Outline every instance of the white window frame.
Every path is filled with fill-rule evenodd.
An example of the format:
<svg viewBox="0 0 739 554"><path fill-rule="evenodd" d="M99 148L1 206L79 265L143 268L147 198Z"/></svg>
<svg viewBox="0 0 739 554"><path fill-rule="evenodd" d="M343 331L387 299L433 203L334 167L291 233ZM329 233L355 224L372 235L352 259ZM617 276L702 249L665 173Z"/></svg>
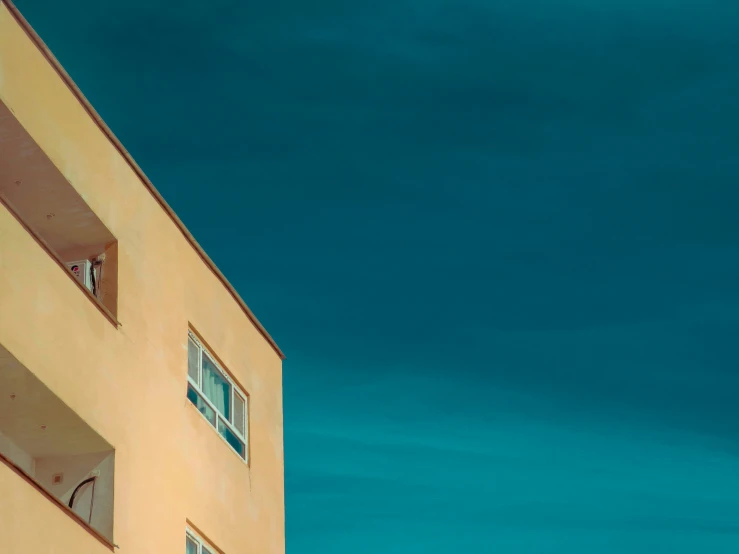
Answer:
<svg viewBox="0 0 739 554"><path fill-rule="evenodd" d="M197 554L219 554L218 550L192 530L190 527L186 527L186 541L188 538L197 544Z"/></svg>
<svg viewBox="0 0 739 554"><path fill-rule="evenodd" d="M187 376L188 382L197 392L200 397L213 411L215 415L215 426L202 412L201 415L216 432L219 437L241 458L247 463L249 462L249 443L248 439L249 421L249 395L237 385L227 372L223 369L214 356L202 343L192 331L188 330L187 353L188 351ZM235 416L235 396L238 395L244 402L244 433L240 432L237 427L220 412L206 396L200 384L191 378L189 370L189 341L193 342L198 348L198 381L202 381L202 363L203 355L207 355L209 360L225 380L229 383L231 392L230 396L231 416ZM244 458L240 455L226 439L217 428L219 420L223 422L234 435L244 443Z"/></svg>

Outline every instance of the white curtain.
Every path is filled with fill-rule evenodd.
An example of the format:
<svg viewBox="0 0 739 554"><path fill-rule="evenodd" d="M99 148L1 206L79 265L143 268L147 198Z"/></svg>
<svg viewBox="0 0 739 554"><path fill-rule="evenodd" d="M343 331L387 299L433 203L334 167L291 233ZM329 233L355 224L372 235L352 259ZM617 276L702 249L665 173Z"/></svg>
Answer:
<svg viewBox="0 0 739 554"><path fill-rule="evenodd" d="M207 356L203 354L202 363L202 390L205 395L225 419L230 421L230 386Z"/></svg>

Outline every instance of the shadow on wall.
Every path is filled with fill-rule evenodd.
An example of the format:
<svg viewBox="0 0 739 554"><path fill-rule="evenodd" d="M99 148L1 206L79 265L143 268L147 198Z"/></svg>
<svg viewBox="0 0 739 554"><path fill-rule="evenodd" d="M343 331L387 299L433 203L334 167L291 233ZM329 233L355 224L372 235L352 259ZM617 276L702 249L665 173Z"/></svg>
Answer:
<svg viewBox="0 0 739 554"><path fill-rule="evenodd" d="M4 348L0 344L0 453L24 472L32 480L67 507L73 494L74 498L71 509L83 520L109 541L113 543L113 525L115 450L83 420ZM81 483L91 477L95 478L77 488Z"/></svg>
<svg viewBox="0 0 739 554"><path fill-rule="evenodd" d="M114 318L117 312L117 296L118 252L116 239L72 185L34 141L6 105L0 100L0 202L25 225L32 235L45 244L45 249L59 262L67 267L69 271Z"/></svg>

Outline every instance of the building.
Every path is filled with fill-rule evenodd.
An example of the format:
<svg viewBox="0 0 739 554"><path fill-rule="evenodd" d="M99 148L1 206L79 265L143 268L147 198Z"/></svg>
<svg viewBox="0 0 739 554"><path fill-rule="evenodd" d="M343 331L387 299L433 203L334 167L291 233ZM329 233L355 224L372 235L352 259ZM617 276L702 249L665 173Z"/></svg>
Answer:
<svg viewBox="0 0 739 554"><path fill-rule="evenodd" d="M0 550L3 554L98 553L109 551L135 554L284 553L284 474L282 419L282 352L191 236L11 3L0 0L0 499Z"/></svg>

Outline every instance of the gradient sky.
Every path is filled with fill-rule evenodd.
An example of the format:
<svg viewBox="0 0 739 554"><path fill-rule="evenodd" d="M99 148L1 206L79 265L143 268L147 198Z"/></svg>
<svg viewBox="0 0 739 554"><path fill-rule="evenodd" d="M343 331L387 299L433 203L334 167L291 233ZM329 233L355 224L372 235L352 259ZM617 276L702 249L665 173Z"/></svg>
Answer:
<svg viewBox="0 0 739 554"><path fill-rule="evenodd" d="M19 7L183 220L288 354L285 370L287 554L737 554L739 548L739 3L735 0L362 0L182 1L16 0Z"/></svg>

